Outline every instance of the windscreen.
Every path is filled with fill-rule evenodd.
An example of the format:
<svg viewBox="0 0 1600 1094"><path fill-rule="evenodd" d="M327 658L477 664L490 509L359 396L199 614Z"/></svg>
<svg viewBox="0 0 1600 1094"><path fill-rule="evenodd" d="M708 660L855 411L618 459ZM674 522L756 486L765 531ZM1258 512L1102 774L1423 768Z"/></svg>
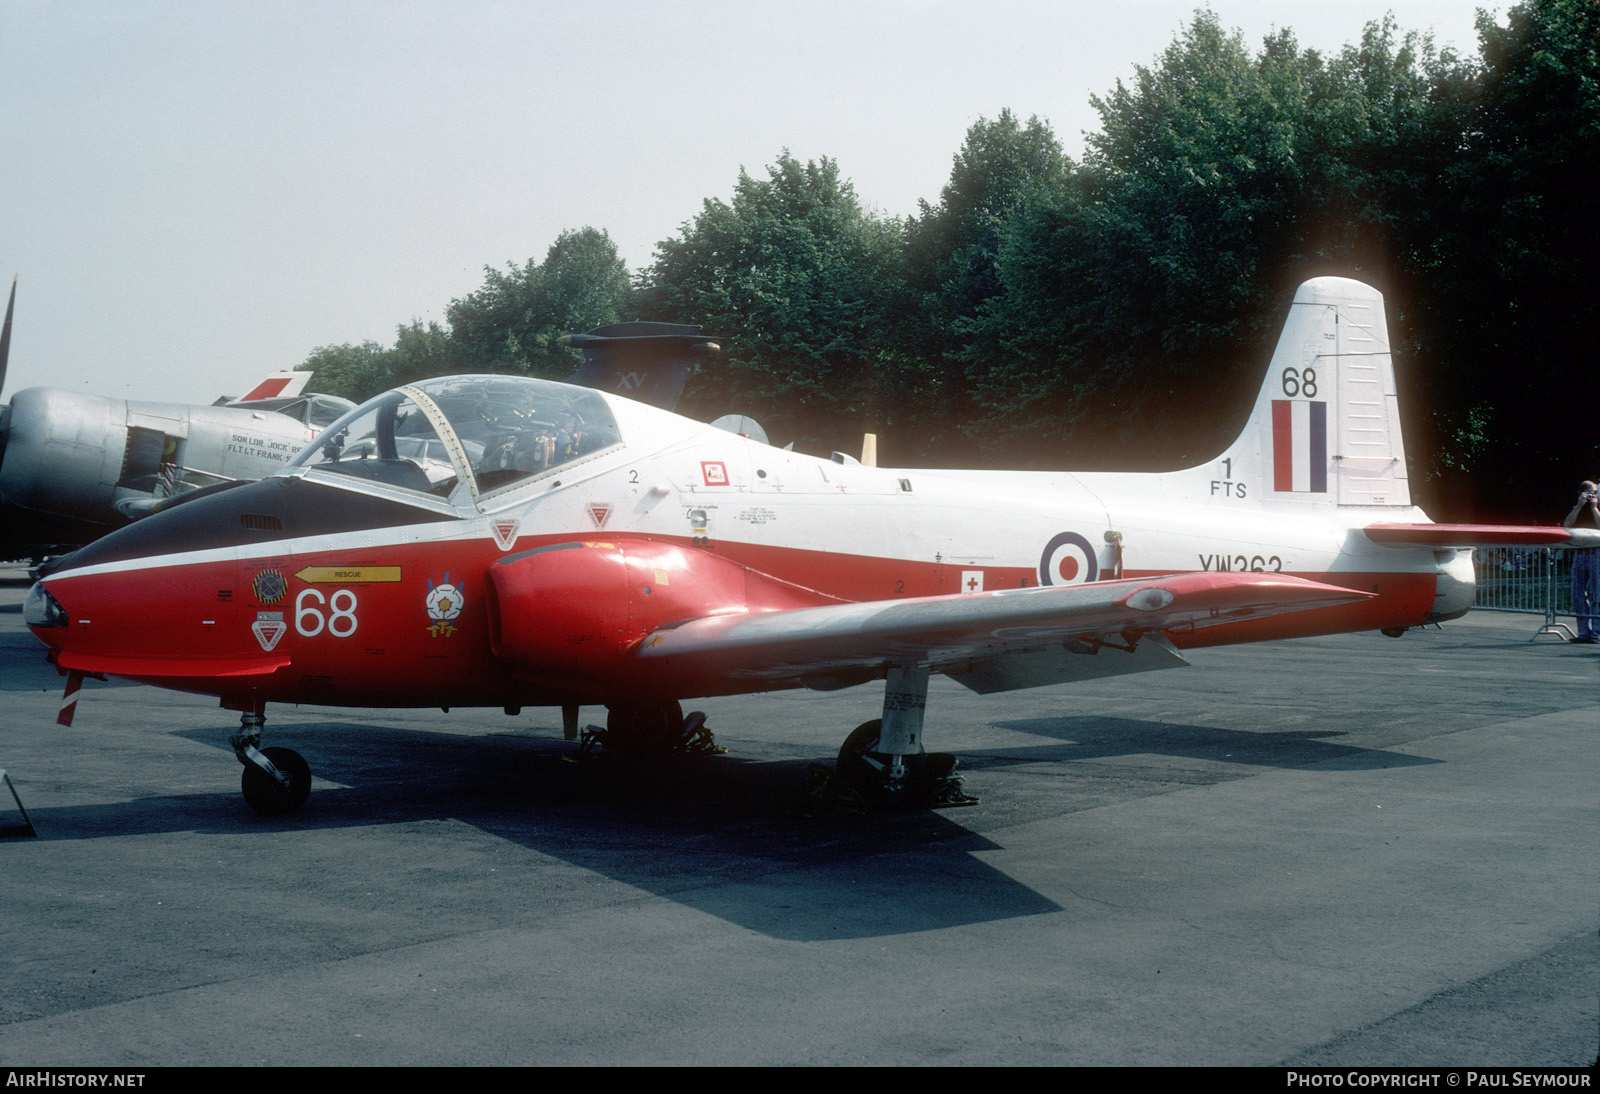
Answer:
<svg viewBox="0 0 1600 1094"><path fill-rule="evenodd" d="M443 441L421 407L400 391L392 391L368 402L328 429L302 451L289 466L303 466L440 497L449 496L460 480Z"/></svg>
<svg viewBox="0 0 1600 1094"><path fill-rule="evenodd" d="M461 482L463 474L471 475L478 495L496 493L541 476L565 464L619 444L616 422L603 398L590 390L525 377L465 376L429 380L376 397L342 418L299 454L288 467L303 467L447 498Z"/></svg>
<svg viewBox="0 0 1600 1094"><path fill-rule="evenodd" d="M592 390L529 378L478 376L445 378L417 385L442 411L459 439L474 473L480 493L489 493L543 474L569 462L619 444L617 425L605 400Z"/></svg>

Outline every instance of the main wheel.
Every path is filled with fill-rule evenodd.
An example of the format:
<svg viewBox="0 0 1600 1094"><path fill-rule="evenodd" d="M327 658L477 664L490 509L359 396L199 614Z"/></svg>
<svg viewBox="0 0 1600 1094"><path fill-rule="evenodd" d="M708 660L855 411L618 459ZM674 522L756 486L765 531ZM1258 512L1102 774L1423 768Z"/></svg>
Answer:
<svg viewBox="0 0 1600 1094"><path fill-rule="evenodd" d="M676 700L656 704L619 705L608 708L606 746L608 750L628 755L641 754L657 754L669 751L682 742L684 730L684 718L680 704Z"/></svg>
<svg viewBox="0 0 1600 1094"><path fill-rule="evenodd" d="M877 752L882 726L881 719L874 719L859 726L849 734L840 749L835 769L837 776L858 793L868 806L883 806L903 797L903 791L899 794L892 793L886 785L886 767L890 757Z"/></svg>
<svg viewBox="0 0 1600 1094"><path fill-rule="evenodd" d="M270 747L261 751L291 781L287 788L254 764L246 762L241 779L241 787L244 798L255 812L262 815L285 815L299 810L308 798L311 781L310 767L296 750L280 747Z"/></svg>
<svg viewBox="0 0 1600 1094"><path fill-rule="evenodd" d="M858 793L866 804L875 808L893 808L927 804L953 774L957 764L955 756L944 753L917 753L905 755L902 760L907 770L906 778L898 790L890 790L886 784L886 769L892 757L878 751L881 734L881 718L860 725L848 736L840 749L836 765L836 775Z"/></svg>

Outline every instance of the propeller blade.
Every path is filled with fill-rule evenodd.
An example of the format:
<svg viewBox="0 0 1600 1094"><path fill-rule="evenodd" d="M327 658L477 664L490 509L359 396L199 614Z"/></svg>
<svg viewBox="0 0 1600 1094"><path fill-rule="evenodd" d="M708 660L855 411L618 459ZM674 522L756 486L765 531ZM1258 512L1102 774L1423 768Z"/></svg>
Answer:
<svg viewBox="0 0 1600 1094"><path fill-rule="evenodd" d="M3 391L6 369L8 361L16 290L17 277L14 273L13 283L6 311L3 325L0 329L0 391Z"/></svg>

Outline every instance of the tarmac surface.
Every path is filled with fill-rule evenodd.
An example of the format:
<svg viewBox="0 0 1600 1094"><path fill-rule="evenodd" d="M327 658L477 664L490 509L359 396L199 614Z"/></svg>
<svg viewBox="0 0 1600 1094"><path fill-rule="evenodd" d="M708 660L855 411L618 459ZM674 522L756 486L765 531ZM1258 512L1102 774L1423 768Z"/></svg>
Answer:
<svg viewBox="0 0 1600 1094"><path fill-rule="evenodd" d="M700 702L728 755L649 764L569 763L558 711L269 709L265 741L304 752L317 778L304 813L270 821L248 811L227 739L238 718L207 699L119 683L87 683L72 728L54 725L62 685L20 619L25 579L0 571L0 757L39 833L0 839L0 1066L315 1064L977 1064L1588 1065L1600 1044L1600 669L1598 649L1530 638L1538 617L1486 613L1393 640L1369 633L1194 652L1192 668L982 698L936 677L925 732L930 748L958 753L976 807L865 816L805 816L808 765L830 760L851 727L878 714L879 687ZM12 797L0 786L0 824L20 823Z"/></svg>

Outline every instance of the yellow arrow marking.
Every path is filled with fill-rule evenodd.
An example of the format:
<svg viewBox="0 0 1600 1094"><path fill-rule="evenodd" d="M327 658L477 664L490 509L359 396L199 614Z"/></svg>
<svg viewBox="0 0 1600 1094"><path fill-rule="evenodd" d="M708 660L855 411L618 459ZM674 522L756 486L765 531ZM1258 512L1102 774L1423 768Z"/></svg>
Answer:
<svg viewBox="0 0 1600 1094"><path fill-rule="evenodd" d="M397 566L309 566L297 572L295 577L307 583L372 583L401 581L401 567Z"/></svg>

